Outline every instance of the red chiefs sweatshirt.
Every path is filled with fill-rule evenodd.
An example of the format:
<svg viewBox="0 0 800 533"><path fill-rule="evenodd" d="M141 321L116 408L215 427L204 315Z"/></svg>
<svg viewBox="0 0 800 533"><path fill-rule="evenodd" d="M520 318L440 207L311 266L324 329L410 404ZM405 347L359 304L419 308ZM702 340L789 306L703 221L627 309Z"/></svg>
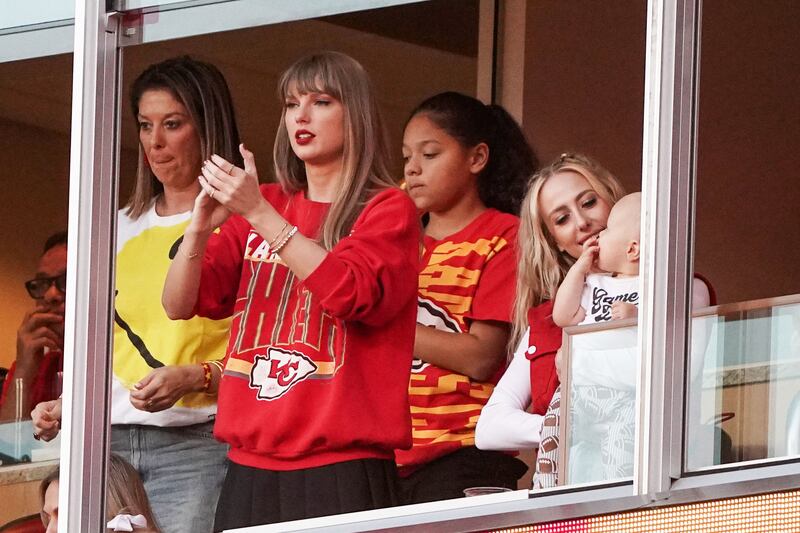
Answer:
<svg viewBox="0 0 800 533"><path fill-rule="evenodd" d="M375 195L362 210L349 236L339 242L310 276L301 282L269 248L244 218L233 215L210 241L204 257L196 314L212 318L233 317L224 373L220 386L215 436L230 445L229 459L241 465L274 470L293 470L364 458L393 459L393 450L411 445L411 431L407 390L414 343L420 227L415 207L404 192L390 188ZM301 234L314 239L329 205L308 200L303 192L287 196L277 184L263 185L260 192Z"/></svg>

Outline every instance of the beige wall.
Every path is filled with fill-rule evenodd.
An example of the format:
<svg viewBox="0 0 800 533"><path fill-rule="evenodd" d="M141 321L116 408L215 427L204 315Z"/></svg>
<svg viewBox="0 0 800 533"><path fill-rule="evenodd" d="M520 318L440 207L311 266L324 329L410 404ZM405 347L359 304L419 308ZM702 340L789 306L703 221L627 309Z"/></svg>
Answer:
<svg viewBox="0 0 800 533"><path fill-rule="evenodd" d="M800 151L797 146L800 140L800 4L794 0L773 0L765 4L713 1L704 3L699 119L696 258L697 269L713 281L722 302L740 301L800 292L800 277L796 274L800 259Z"/></svg>
<svg viewBox="0 0 800 533"><path fill-rule="evenodd" d="M641 150L644 91L644 62L646 3L621 0L598 2L591 0L571 0L567 2L545 0L527 3L526 27L523 117L524 128L542 163L546 164L566 151L583 152L597 159L621 180L629 190L641 190Z"/></svg>

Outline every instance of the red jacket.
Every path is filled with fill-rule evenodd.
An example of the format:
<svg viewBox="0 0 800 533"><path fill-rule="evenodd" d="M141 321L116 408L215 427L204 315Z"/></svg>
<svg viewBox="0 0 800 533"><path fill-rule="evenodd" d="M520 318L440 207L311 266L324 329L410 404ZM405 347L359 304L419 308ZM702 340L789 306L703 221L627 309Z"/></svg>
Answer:
<svg viewBox="0 0 800 533"><path fill-rule="evenodd" d="M531 411L535 414L544 415L555 391L560 382L555 367L555 356L562 343L562 330L553 322L552 315L553 301L546 301L528 311L528 321L530 329L529 339L529 350L526 355L530 362L531 396ZM535 351L530 349L535 346Z"/></svg>
<svg viewBox="0 0 800 533"><path fill-rule="evenodd" d="M403 191L389 188L373 197L362 210L349 236L341 240L308 278L300 282L242 217L232 216L210 242L204 260L196 314L213 318L233 315L226 365L220 387L215 437L231 445L229 459L241 465L274 470L294 470L362 458L394 459L393 449L407 447L412 443L407 389L414 342L420 226L414 205ZM261 186L262 195L304 235L314 239L329 205L307 200L303 192L288 196L275 184Z"/></svg>

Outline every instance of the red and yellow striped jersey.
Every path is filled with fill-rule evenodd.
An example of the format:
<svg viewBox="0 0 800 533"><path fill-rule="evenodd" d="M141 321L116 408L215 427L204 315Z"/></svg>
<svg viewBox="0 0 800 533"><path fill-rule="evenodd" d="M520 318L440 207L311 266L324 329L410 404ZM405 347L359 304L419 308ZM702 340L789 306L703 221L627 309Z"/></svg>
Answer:
<svg viewBox="0 0 800 533"><path fill-rule="evenodd" d="M488 209L457 233L440 240L425 237L419 282L417 323L456 334L467 333L472 321L510 322L514 296L516 265L515 247L519 221L515 216ZM502 369L488 382L476 382L466 376L415 358L410 379L409 393L412 421L413 447L409 450L398 450L395 455L402 475L407 475L428 462L466 446L474 446L474 432L478 417L502 373Z"/></svg>

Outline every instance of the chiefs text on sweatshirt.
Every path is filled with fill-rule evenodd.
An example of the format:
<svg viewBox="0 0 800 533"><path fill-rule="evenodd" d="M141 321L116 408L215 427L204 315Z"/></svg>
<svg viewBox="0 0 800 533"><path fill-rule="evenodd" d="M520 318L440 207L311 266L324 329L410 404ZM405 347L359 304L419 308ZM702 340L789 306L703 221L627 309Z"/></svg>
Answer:
<svg viewBox="0 0 800 533"><path fill-rule="evenodd" d="M213 318L233 316L224 374L220 386L215 436L231 445L230 460L242 465L273 470L293 470L364 458L393 459L393 449L409 447L411 440L407 390L414 340L420 228L414 204L400 189L386 189L370 199L358 217L349 236L341 240L307 279L300 281L242 217L232 216L210 241L204 258L196 314ZM277 184L262 185L261 193L301 234L315 239L329 204L309 201L303 191L287 196Z"/></svg>

